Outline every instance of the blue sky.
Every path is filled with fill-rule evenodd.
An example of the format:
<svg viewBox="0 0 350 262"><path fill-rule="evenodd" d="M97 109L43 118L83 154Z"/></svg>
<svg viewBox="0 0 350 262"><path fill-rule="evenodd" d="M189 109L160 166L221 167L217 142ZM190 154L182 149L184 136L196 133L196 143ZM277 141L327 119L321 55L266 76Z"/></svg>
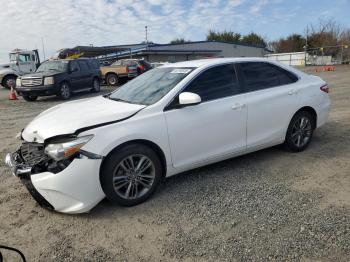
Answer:
<svg viewBox="0 0 350 262"><path fill-rule="evenodd" d="M319 18L332 18L345 27L350 27L350 0L230 0L209 0L203 1L197 0L191 1L179 0L20 0L0 0L0 30L1 34L0 47L0 62L7 62L7 53L14 48L21 48L25 49L42 48L41 38L43 38L46 49L46 53L50 55L61 48L92 44L96 46L144 42L144 26L147 25L149 29L149 40L159 43L166 43L175 38L183 38L195 41L204 39L209 29L220 30L230 30L244 34L253 31L263 35L268 40L273 40L291 33L304 33L307 24L316 23Z"/></svg>

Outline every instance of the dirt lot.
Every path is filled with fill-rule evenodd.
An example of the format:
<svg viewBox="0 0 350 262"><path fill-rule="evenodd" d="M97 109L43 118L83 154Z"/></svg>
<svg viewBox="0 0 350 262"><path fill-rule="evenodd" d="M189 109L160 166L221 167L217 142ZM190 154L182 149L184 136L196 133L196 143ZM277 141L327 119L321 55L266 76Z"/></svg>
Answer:
<svg viewBox="0 0 350 262"><path fill-rule="evenodd" d="M241 260L350 261L350 256L350 67L341 67L335 72L319 73L331 86L332 110L328 123L316 132L311 146L304 152L298 154L286 152L276 147L192 171L167 179L160 190L146 203L132 208L122 208L103 201L87 215L66 215L44 210L36 204L19 180L11 176L3 161L6 152L15 150L19 144L13 137L36 115L43 110L61 102L55 98L43 98L34 103L7 100L7 90L0 89L0 243L21 249L30 261L230 261Z"/></svg>

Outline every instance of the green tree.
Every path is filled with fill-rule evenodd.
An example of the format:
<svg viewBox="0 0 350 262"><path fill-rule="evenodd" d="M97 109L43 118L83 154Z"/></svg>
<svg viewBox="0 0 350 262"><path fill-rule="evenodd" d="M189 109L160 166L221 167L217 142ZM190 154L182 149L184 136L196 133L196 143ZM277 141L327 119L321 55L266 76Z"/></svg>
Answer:
<svg viewBox="0 0 350 262"><path fill-rule="evenodd" d="M183 38L177 38L175 39L171 41L170 40L170 44L180 44L192 42L190 40L186 40Z"/></svg>
<svg viewBox="0 0 350 262"><path fill-rule="evenodd" d="M239 42L241 39L241 34L230 31L216 32L217 31L210 30L207 35L206 37L207 41L218 41L231 42L236 43L234 42Z"/></svg>
<svg viewBox="0 0 350 262"><path fill-rule="evenodd" d="M267 44L263 37L253 32L251 32L251 33L242 37L241 42L244 43L257 46L266 47L267 45Z"/></svg>

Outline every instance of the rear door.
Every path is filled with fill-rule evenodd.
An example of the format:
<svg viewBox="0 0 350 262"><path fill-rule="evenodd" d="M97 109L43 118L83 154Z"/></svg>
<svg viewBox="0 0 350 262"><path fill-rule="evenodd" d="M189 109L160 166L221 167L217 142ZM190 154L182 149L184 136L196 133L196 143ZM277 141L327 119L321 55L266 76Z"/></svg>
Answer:
<svg viewBox="0 0 350 262"><path fill-rule="evenodd" d="M69 68L70 66L70 84L72 89L74 90L78 89L81 85L81 71L79 66L77 62L78 61L70 61Z"/></svg>
<svg viewBox="0 0 350 262"><path fill-rule="evenodd" d="M92 71L89 66L87 61L85 60L79 60L77 61L81 70L80 73L81 80L80 84L78 88L81 89L85 88L93 86L92 85L92 77L93 75Z"/></svg>
<svg viewBox="0 0 350 262"><path fill-rule="evenodd" d="M175 97L173 102L165 110L165 116L168 128L169 141L171 149L173 164L175 168L181 169L192 166L211 159L219 158L237 151L245 150L246 144L246 120L247 112L244 103L244 95L240 94L237 80L234 69L233 64L227 64L213 67L203 72L192 81L182 92L190 92L198 94L202 100L201 104L180 108L175 108L178 101L178 96Z"/></svg>
<svg viewBox="0 0 350 262"><path fill-rule="evenodd" d="M282 142L284 141L286 130L290 120L294 113L298 110L299 104L298 86L296 83L298 79L295 75L275 65L264 62L245 62L236 64L237 71L239 72L239 78L246 94L246 101L248 109L247 126L247 147L257 147Z"/></svg>

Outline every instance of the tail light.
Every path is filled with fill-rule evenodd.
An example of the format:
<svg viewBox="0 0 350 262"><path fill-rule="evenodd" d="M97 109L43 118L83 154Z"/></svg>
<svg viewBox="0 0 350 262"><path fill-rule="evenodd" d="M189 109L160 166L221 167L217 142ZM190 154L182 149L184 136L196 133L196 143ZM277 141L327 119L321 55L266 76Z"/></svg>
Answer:
<svg viewBox="0 0 350 262"><path fill-rule="evenodd" d="M139 69L142 71L144 71L145 67L143 65L139 65Z"/></svg>
<svg viewBox="0 0 350 262"><path fill-rule="evenodd" d="M321 92L322 91L326 93L329 93L329 88L327 84L326 84L320 87Z"/></svg>

